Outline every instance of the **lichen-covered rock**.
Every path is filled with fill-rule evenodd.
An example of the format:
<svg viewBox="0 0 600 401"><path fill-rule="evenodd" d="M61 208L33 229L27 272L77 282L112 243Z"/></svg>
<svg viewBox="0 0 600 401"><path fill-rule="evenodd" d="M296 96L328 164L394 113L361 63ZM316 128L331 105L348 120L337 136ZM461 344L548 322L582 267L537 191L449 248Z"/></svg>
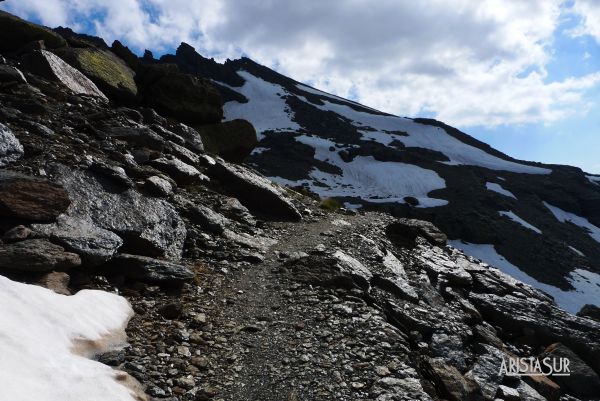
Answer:
<svg viewBox="0 0 600 401"><path fill-rule="evenodd" d="M15 51L33 41L43 40L46 48L56 48L66 46L66 41L59 35L47 28L31 23L4 11L0 11L0 51Z"/></svg>
<svg viewBox="0 0 600 401"><path fill-rule="evenodd" d="M100 265L110 259L117 251L123 243L122 239L117 235L110 231L103 229L88 221L64 215L59 217L56 223L50 224L36 224L31 227L38 236L45 237L80 255L84 264L91 267Z"/></svg>
<svg viewBox="0 0 600 401"><path fill-rule="evenodd" d="M246 120L238 119L221 123L201 126L196 126L197 132L201 135L206 151L217 155L230 162L241 163L252 151L258 143L254 127Z"/></svg>
<svg viewBox="0 0 600 401"><path fill-rule="evenodd" d="M130 104L135 103L138 91L135 81L135 75L134 71L110 51L93 48L71 48L55 50L55 53L72 66L77 69L94 82L103 93L111 99L121 103Z"/></svg>
<svg viewBox="0 0 600 401"><path fill-rule="evenodd" d="M189 184L202 181L207 180L206 176L193 166L187 164L176 158L162 158L153 160L150 164L154 167L171 177L178 184Z"/></svg>
<svg viewBox="0 0 600 401"><path fill-rule="evenodd" d="M54 220L69 207L70 201L67 191L60 185L43 179L10 172L2 171L0 174L0 216L31 221L50 222Z"/></svg>
<svg viewBox="0 0 600 401"><path fill-rule="evenodd" d="M155 65L148 68L143 80L143 101L145 105L153 108L161 114L175 118L185 123L194 124L210 124L219 122L223 118L222 103L220 94L209 81L179 72L173 65Z"/></svg>
<svg viewBox="0 0 600 401"><path fill-rule="evenodd" d="M19 159L23 156L24 150L21 144L8 127L0 123L0 167L3 167Z"/></svg>
<svg viewBox="0 0 600 401"><path fill-rule="evenodd" d="M38 50L26 54L22 59L22 63L26 69L35 74L50 80L62 83L64 85L74 93L99 97L107 100L106 96L101 92L95 84L82 73L65 62L61 58L50 52L45 50Z"/></svg>
<svg viewBox="0 0 600 401"><path fill-rule="evenodd" d="M0 269L12 270L26 272L47 272L55 270L67 269L81 265L81 259L77 254L66 252L63 247L54 244L44 239L30 239L10 244L0 245Z"/></svg>
<svg viewBox="0 0 600 401"><path fill-rule="evenodd" d="M207 172L210 178L216 178L224 188L241 201L240 202L251 210L257 212L276 218L288 220L296 221L301 219L301 215L286 195L270 181L246 168L229 163L222 160L218 160L214 164L210 166Z"/></svg>

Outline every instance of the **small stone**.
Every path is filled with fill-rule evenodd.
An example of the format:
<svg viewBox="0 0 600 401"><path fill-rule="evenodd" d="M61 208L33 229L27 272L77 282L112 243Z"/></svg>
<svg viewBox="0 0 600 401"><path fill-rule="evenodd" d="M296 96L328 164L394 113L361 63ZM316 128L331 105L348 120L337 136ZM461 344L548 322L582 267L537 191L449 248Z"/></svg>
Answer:
<svg viewBox="0 0 600 401"><path fill-rule="evenodd" d="M178 354L187 357L191 357L191 353L188 347L184 346L177 346L177 350Z"/></svg>
<svg viewBox="0 0 600 401"><path fill-rule="evenodd" d="M32 232L29 228L22 225L14 227L3 234L2 241L8 243L16 242L21 241L26 239L30 236Z"/></svg>
<svg viewBox="0 0 600 401"><path fill-rule="evenodd" d="M390 375L391 372L390 371L386 366L379 366L375 368L375 371L378 376L384 377Z"/></svg>

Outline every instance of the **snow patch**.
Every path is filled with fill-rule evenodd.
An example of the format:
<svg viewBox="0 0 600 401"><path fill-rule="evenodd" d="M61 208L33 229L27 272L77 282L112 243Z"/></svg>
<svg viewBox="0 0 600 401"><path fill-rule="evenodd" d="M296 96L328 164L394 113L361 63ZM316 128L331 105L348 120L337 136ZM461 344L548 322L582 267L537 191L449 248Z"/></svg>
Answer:
<svg viewBox="0 0 600 401"><path fill-rule="evenodd" d="M517 163L499 158L470 145L464 143L450 135L442 128L418 123L410 119L395 116L374 114L355 110L348 106L324 101L324 105L312 105L323 110L334 112L352 121L353 125L362 130L363 138L376 140L385 145L396 139L400 141L407 147L419 147L441 152L451 160L444 163L450 165L470 165L479 166L494 170L503 170L517 173L538 174L550 174L553 170ZM409 136L398 136L392 137L388 132L398 131L407 132Z"/></svg>
<svg viewBox="0 0 600 401"><path fill-rule="evenodd" d="M511 198L517 199L517 197L511 192L505 189L500 185L496 183L488 182L486 182L486 188L491 191L501 194L508 197L513 197Z"/></svg>
<svg viewBox="0 0 600 401"><path fill-rule="evenodd" d="M600 185L600 176L598 176L586 175L586 178L591 182L597 185Z"/></svg>
<svg viewBox="0 0 600 401"><path fill-rule="evenodd" d="M263 133L268 130L279 131L295 131L300 130L300 126L292 120L293 113L286 104L285 96L291 95L284 88L279 85L270 83L245 71L238 71L238 75L242 77L245 81L244 85L240 88L232 87L226 84L219 82L218 83L242 94L248 99L248 103L240 103L236 101L232 101L225 103L223 107L225 120L244 119L251 122L257 132L257 136L259 141L264 137Z"/></svg>
<svg viewBox="0 0 600 401"><path fill-rule="evenodd" d="M546 202L542 203L550 210L557 220L563 223L569 222L578 226L585 229L590 236L596 241L600 243L600 228L590 223L587 219L561 209Z"/></svg>
<svg viewBox="0 0 600 401"><path fill-rule="evenodd" d="M342 160L337 151L328 150L336 144L329 140L312 136L302 135L294 139L315 149L315 158L339 167L344 172L340 175L327 173L314 168L309 174L311 180L303 180L296 182L275 178L276 182L295 185L308 185L311 190L323 197L356 197L368 202L377 203L393 202L404 203L407 196L415 197L419 202L418 207L433 207L447 205L447 200L428 198L428 193L434 190L445 188L445 182L436 172L413 165L394 162L382 162L370 157L357 156L349 164Z"/></svg>
<svg viewBox="0 0 600 401"><path fill-rule="evenodd" d="M318 96L325 97L335 100L343 102L347 104L352 104L358 106L362 108L371 110L375 112L379 112L374 109L356 102L336 96L320 90L301 84L297 84L296 87L301 90Z"/></svg>
<svg viewBox="0 0 600 401"><path fill-rule="evenodd" d="M102 291L83 290L72 296L60 295L41 287L14 282L0 275L0 370L2 374L1 399L15 401L79 401L131 401L135 399L130 390L115 380L117 372L108 366L87 358L74 352L88 350L92 344L95 351L109 351L125 339L124 329L133 312L127 301L122 297Z"/></svg>
<svg viewBox="0 0 600 401"><path fill-rule="evenodd" d="M498 213L503 216L505 216L509 218L513 221L521 225L526 228L531 230L539 234L542 234L542 231L518 216L511 211L499 211Z"/></svg>
<svg viewBox="0 0 600 401"><path fill-rule="evenodd" d="M502 255L498 254L493 245L487 244L474 244L457 240L452 240L447 242L455 248L462 250L464 253L479 259L488 264L499 269L502 272L520 281L544 292L553 297L557 305L568 312L575 313L579 311L585 304L592 304L600 307L600 275L581 269L576 269L572 271L567 279L575 289L570 291L564 291L554 286L539 282L505 259Z"/></svg>

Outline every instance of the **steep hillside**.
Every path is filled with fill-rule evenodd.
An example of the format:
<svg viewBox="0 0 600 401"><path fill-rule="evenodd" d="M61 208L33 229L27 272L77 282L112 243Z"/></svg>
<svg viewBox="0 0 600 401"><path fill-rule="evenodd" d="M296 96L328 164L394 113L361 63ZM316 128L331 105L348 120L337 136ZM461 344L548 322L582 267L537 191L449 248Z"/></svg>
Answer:
<svg viewBox="0 0 600 401"><path fill-rule="evenodd" d="M276 182L294 187L302 187L322 197L335 197L347 207L386 211L395 216L421 218L436 223L453 241L453 245L504 269L508 273L551 294L566 309L575 312L586 303L600 304L600 258L600 179L573 167L535 163L516 160L454 128L435 120L396 117L306 86L245 58L220 65L199 55L188 45L182 43L175 56L163 56L162 62L175 63L188 72L211 78L221 91L224 99L224 115L227 120L242 118L251 122L257 130L259 145L245 161Z"/></svg>

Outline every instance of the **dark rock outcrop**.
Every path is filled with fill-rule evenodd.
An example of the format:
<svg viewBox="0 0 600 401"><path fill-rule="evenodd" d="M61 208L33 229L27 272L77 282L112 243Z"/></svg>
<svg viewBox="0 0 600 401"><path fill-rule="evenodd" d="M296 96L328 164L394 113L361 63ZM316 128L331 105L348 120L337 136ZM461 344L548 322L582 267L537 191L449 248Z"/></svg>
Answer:
<svg viewBox="0 0 600 401"><path fill-rule="evenodd" d="M80 257L76 254L67 252L61 247L43 239L29 239L11 244L0 245L0 269L27 272L48 272L54 270L63 270L81 265Z"/></svg>
<svg viewBox="0 0 600 401"><path fill-rule="evenodd" d="M32 42L42 40L47 48L56 48L66 46L66 42L62 37L51 30L36 24L31 23L4 11L0 11L0 51L15 51Z"/></svg>
<svg viewBox="0 0 600 401"><path fill-rule="evenodd" d="M123 276L128 279L150 283L169 285L176 285L193 279L194 275L189 269L184 266L177 264L147 257L125 254L118 254L109 262L108 269L112 272Z"/></svg>
<svg viewBox="0 0 600 401"><path fill-rule="evenodd" d="M256 133L252 125L248 121L240 119L217 124L198 126L196 128L202 138L206 151L217 155L230 162L237 163L241 163L252 151L256 146L258 142L256 137Z"/></svg>
<svg viewBox="0 0 600 401"><path fill-rule="evenodd" d="M31 221L47 222L56 220L57 216L66 211L70 204L69 196L66 190L60 185L44 179L7 172L0 172L0 216Z"/></svg>
<svg viewBox="0 0 600 401"><path fill-rule="evenodd" d="M165 65L148 66L144 74L142 86L142 95L144 104L155 109L161 114L175 118L185 123L194 124L209 124L219 122L223 117L221 97L218 92L209 81L179 72L174 66Z"/></svg>
<svg viewBox="0 0 600 401"><path fill-rule="evenodd" d="M434 225L430 222L421 220L402 218L395 223L388 226L386 230L388 236L395 240L405 244L413 244L417 236L420 236L426 239L433 244L442 247L446 245L447 240L447 236Z"/></svg>

